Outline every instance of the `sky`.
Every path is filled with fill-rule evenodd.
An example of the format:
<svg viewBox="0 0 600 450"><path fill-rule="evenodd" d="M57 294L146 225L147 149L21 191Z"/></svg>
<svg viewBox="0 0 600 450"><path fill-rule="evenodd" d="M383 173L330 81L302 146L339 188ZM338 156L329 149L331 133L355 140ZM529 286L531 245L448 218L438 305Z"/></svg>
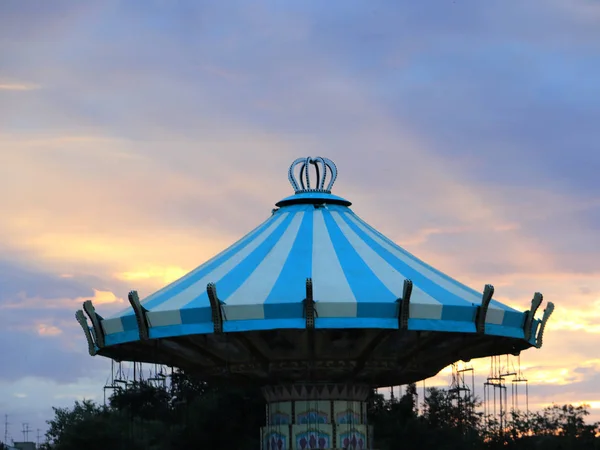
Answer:
<svg viewBox="0 0 600 450"><path fill-rule="evenodd" d="M593 419L600 420L600 169L600 3L590 0L436 0L432 2L396 1L173 1L145 0L89 2L2 0L0 10L0 413L9 415L10 434L19 441L23 422L43 432L54 406L68 406L81 397L102 401L102 388L111 370L108 359L88 356L86 341L73 313L89 298L104 317L124 307L128 290L137 289L142 298L202 263L267 218L275 202L292 193L286 177L289 164L298 157L322 155L335 161L340 173L333 192L351 200L355 212L410 252L476 289L493 283L498 300L525 311L537 290L556 305L541 349L524 351L520 362L530 383L530 403L535 409L553 403L590 402ZM489 359L474 362L479 384L489 371ZM448 383L448 370L431 383Z"/></svg>

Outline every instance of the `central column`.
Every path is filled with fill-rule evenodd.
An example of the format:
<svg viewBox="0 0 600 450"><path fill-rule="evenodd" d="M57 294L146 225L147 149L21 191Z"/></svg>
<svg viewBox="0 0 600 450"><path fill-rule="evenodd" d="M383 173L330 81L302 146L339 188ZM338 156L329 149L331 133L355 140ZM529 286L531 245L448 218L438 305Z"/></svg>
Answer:
<svg viewBox="0 0 600 450"><path fill-rule="evenodd" d="M261 429L262 450L346 449L365 450L372 448L371 430L367 423L367 400L370 390L369 386L338 384L294 384L263 387L263 394L267 402L266 413L266 426Z"/></svg>

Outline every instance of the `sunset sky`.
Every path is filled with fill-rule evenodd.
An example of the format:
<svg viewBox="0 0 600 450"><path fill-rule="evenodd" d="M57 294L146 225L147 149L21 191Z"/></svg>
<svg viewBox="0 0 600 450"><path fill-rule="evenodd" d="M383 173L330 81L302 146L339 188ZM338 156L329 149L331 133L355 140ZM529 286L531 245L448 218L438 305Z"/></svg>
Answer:
<svg viewBox="0 0 600 450"><path fill-rule="evenodd" d="M100 400L110 366L108 359L91 357L74 313L85 299L91 299L104 317L125 306L127 291L137 289L143 297L197 266L267 218L275 202L292 193L286 177L289 165L296 157L321 155L335 160L340 174L333 192L352 201L355 212L406 249L450 275L481 291L486 283L494 284L498 300L525 311L537 290L556 305L541 350L527 350L520 360L532 384L530 402L535 408L555 402L590 402L595 420L600 420L600 119L600 4L589 0L307 1L114 1L83 2L3 0L0 9L0 415L9 414L13 439L21 439L22 422L43 430L53 406L65 406L82 397ZM488 373L489 359L476 365L479 382Z"/></svg>

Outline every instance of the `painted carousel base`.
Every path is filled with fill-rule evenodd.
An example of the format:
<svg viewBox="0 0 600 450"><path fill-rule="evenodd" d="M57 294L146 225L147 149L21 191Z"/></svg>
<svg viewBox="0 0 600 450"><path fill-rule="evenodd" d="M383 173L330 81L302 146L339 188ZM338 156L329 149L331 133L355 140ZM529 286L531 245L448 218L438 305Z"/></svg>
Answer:
<svg viewBox="0 0 600 450"><path fill-rule="evenodd" d="M367 424L367 406L366 401L370 391L368 386L329 384L293 384L295 385L271 386L262 389L267 402L266 413L266 426L261 429L262 443L262 450L346 449L357 450L372 449L372 430Z"/></svg>

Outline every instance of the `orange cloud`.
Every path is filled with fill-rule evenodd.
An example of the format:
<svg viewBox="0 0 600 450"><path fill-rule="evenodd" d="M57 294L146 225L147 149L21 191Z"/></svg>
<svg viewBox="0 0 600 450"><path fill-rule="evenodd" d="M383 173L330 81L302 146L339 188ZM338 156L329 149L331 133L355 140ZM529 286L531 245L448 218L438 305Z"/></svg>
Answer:
<svg viewBox="0 0 600 450"><path fill-rule="evenodd" d="M554 320L552 325L552 329L557 330L583 331L587 333L591 333L600 334L600 300L596 300L590 304L587 308L583 307L580 309L564 308Z"/></svg>
<svg viewBox="0 0 600 450"><path fill-rule="evenodd" d="M39 324L38 327L38 334L41 336L56 336L62 334L63 331L59 328L55 326L43 324Z"/></svg>
<svg viewBox="0 0 600 450"><path fill-rule="evenodd" d="M265 170L256 160L257 169L247 173L248 163L241 157L238 171L227 167L218 154L208 153L201 154L194 148L190 162L184 167L197 166L200 171L166 170L160 157L142 156L139 146L158 147L153 143L136 143L127 140L71 136L25 138L21 136L0 134L0 146L13 149L4 164L12 168L12 173L27 173L28 177L3 177L0 181L0 195L3 205L12 212L0 217L0 233L6 237L1 244L6 247L33 252L41 263L52 264L53 269L71 273L84 262L89 267L103 268L110 273L134 273L148 271L144 266L157 267L170 266L193 267L222 250L248 230L244 229L238 235L223 229L222 222L239 225L240 219L207 214L183 227L172 216L171 206L179 203L191 205L181 211L213 208L217 214L227 209L221 205L232 193L247 192L241 201L258 198L266 203L264 210L257 209L246 217L249 229L263 221L277 198L272 198L268 186L258 189L262 179L270 178L261 173ZM280 146L276 138L256 136L256 142L249 144L240 138L225 145L240 149L263 145L270 149ZM183 142L176 145L188 150L203 144ZM209 149L215 145L209 139L204 145ZM18 199L5 193L19 191ZM235 213L240 208L230 208L228 214ZM283 175L280 184L286 183ZM93 172L84 169L94 167Z"/></svg>
<svg viewBox="0 0 600 450"><path fill-rule="evenodd" d="M580 406L587 405L592 409L596 409L600 410L600 400L591 400L586 401L578 402L574 403L575 406Z"/></svg>
<svg viewBox="0 0 600 450"><path fill-rule="evenodd" d="M102 304L125 303L123 299L118 297L113 293L109 291L102 291L94 289L94 295L91 299L93 303L98 305ZM85 298L79 298L78 301L85 301Z"/></svg>
<svg viewBox="0 0 600 450"><path fill-rule="evenodd" d="M531 384L565 385L582 380L583 376L575 373L568 368L560 367L553 367L555 368L539 369L533 369L527 370L527 378Z"/></svg>
<svg viewBox="0 0 600 450"><path fill-rule="evenodd" d="M175 266L170 266L166 267L151 267L144 269L140 268L138 271L117 273L115 277L121 280L132 281L145 281L147 280L152 281L166 285L182 277L191 270L191 268L187 269Z"/></svg>
<svg viewBox="0 0 600 450"><path fill-rule="evenodd" d="M15 309L36 309L75 308L80 307L85 300L91 300L96 305L120 304L126 301L122 298L117 296L112 292L93 289L94 295L91 297L65 298L53 298L27 297L24 293L13 299L9 299L0 304L0 308Z"/></svg>
<svg viewBox="0 0 600 450"><path fill-rule="evenodd" d="M29 91L39 89L40 87L39 85L22 83L0 83L0 90L13 91Z"/></svg>

